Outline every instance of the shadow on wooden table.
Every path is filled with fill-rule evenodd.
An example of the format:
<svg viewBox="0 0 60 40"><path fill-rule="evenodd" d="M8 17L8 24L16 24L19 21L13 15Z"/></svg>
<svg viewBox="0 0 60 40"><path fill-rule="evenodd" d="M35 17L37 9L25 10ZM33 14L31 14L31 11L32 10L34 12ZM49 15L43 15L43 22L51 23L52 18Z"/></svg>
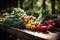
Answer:
<svg viewBox="0 0 60 40"><path fill-rule="evenodd" d="M14 36L10 37L11 34L10 34L6 32L1 29L0 30L0 40L16 40L16 38Z"/></svg>

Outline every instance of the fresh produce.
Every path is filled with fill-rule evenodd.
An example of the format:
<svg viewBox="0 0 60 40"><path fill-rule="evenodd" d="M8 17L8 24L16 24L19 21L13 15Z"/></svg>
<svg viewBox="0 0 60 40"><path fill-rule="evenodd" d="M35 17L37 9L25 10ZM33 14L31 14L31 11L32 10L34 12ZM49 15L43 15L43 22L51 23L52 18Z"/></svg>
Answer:
<svg viewBox="0 0 60 40"><path fill-rule="evenodd" d="M43 31L47 31L47 26L45 26L42 24L38 24L37 26L37 30Z"/></svg>
<svg viewBox="0 0 60 40"><path fill-rule="evenodd" d="M6 26L13 27L26 28L26 22L23 20L18 18L20 18L25 12L20 9L20 8L16 8L14 9L12 14L8 16L5 16L5 19L2 24L5 24Z"/></svg>
<svg viewBox="0 0 60 40"><path fill-rule="evenodd" d="M24 16L20 16L22 17L20 18L24 20L25 17Z"/></svg>
<svg viewBox="0 0 60 40"><path fill-rule="evenodd" d="M23 20L18 20L18 18L14 17L10 17L6 19L5 19L3 23L4 24L7 26L19 27L20 27L20 28L25 26L26 24L27 23Z"/></svg>
<svg viewBox="0 0 60 40"><path fill-rule="evenodd" d="M42 26L41 25L40 30L45 32L46 30L47 32L47 26Z"/></svg>
<svg viewBox="0 0 60 40"><path fill-rule="evenodd" d="M32 25L30 24L26 24L26 28L29 29L30 29Z"/></svg>
<svg viewBox="0 0 60 40"><path fill-rule="evenodd" d="M26 26L26 28L31 28L34 23L34 20L29 20Z"/></svg>
<svg viewBox="0 0 60 40"><path fill-rule="evenodd" d="M56 19L55 22L54 28L59 31L60 31L60 19Z"/></svg>
<svg viewBox="0 0 60 40"><path fill-rule="evenodd" d="M38 24L37 26L37 30L40 30L40 28L42 25L43 24Z"/></svg>
<svg viewBox="0 0 60 40"><path fill-rule="evenodd" d="M0 23L4 24L6 26L10 27L14 27L24 29L37 30L45 32L48 30L51 30L60 28L60 20L57 20L57 15L55 14L49 14L49 11L48 10L44 10L42 9L38 11L34 10L29 10L25 12L23 12L25 11L19 8L14 8L14 9L11 15L5 16L4 20L0 20ZM38 14L39 14L39 15L38 16Z"/></svg>
<svg viewBox="0 0 60 40"><path fill-rule="evenodd" d="M32 25L31 28L31 30L37 30L37 29L36 25Z"/></svg>
<svg viewBox="0 0 60 40"><path fill-rule="evenodd" d="M34 10L30 10L26 11L27 15L33 15L34 14Z"/></svg>
<svg viewBox="0 0 60 40"><path fill-rule="evenodd" d="M36 10L30 10L26 11L27 16L28 15L31 15L37 17L39 16L39 12Z"/></svg>
<svg viewBox="0 0 60 40"><path fill-rule="evenodd" d="M28 17L27 19L26 17L25 20L28 24L29 20Z"/></svg>
<svg viewBox="0 0 60 40"><path fill-rule="evenodd" d="M44 24L42 25L46 25L48 30L51 30L55 28L56 27L58 27L58 24L57 26L55 25L60 23L56 23L59 21L56 19L50 19L48 20L42 23Z"/></svg>
<svg viewBox="0 0 60 40"><path fill-rule="evenodd" d="M47 15L48 15L48 11L44 11L43 9L41 10L39 11L41 11L38 17L34 23L34 24L38 25L37 24L41 23L45 20Z"/></svg>
<svg viewBox="0 0 60 40"><path fill-rule="evenodd" d="M36 17L35 17L31 15L32 16L28 16L31 18L28 19L32 20L30 19L35 20L36 20Z"/></svg>
<svg viewBox="0 0 60 40"><path fill-rule="evenodd" d="M36 25L40 23L40 20L42 20L42 15L41 13L34 23L35 25L36 23Z"/></svg>
<svg viewBox="0 0 60 40"><path fill-rule="evenodd" d="M23 10L20 8L14 8L14 11L13 9L12 14L18 14L16 13L23 15L25 13L24 10Z"/></svg>
<svg viewBox="0 0 60 40"><path fill-rule="evenodd" d="M27 23L34 24L34 20L29 20L31 21L27 21L29 22Z"/></svg>
<svg viewBox="0 0 60 40"><path fill-rule="evenodd" d="M54 28L53 25L49 24L47 27L48 30L52 30Z"/></svg>
<svg viewBox="0 0 60 40"><path fill-rule="evenodd" d="M19 20L19 21L18 25L19 23L18 28L26 29L26 22L23 20Z"/></svg>
<svg viewBox="0 0 60 40"><path fill-rule="evenodd" d="M57 21L56 19L50 19L46 21L41 24L39 24L37 25L37 29L43 31L46 30L44 31L49 30L53 30L55 27L55 25ZM40 28L41 29L39 29L39 28ZM45 30L43 30L43 29L44 29Z"/></svg>

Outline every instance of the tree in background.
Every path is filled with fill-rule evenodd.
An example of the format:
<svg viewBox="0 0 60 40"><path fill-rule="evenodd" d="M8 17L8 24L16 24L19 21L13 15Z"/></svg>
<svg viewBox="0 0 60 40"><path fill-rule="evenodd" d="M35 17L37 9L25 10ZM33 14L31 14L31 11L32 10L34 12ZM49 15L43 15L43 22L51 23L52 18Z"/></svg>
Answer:
<svg viewBox="0 0 60 40"><path fill-rule="evenodd" d="M25 10L33 9L37 9L38 10L42 7L44 9L46 9L46 4L48 9L51 13L55 13L56 10L60 12L60 0L18 0L18 8L19 7ZM14 7L16 7L17 5L17 0L9 0L11 1L5 0L3 1L1 0L0 4L1 4L0 8L4 8L2 9L13 6ZM5 3L5 4L4 5L4 3ZM6 5L6 6L5 7L5 5Z"/></svg>
<svg viewBox="0 0 60 40"><path fill-rule="evenodd" d="M33 0L31 0L31 9L33 9Z"/></svg>
<svg viewBox="0 0 60 40"><path fill-rule="evenodd" d="M35 0L28 0L28 7L29 9L33 9L33 1Z"/></svg>
<svg viewBox="0 0 60 40"><path fill-rule="evenodd" d="M23 4L24 0L20 0L20 8L23 9Z"/></svg>
<svg viewBox="0 0 60 40"><path fill-rule="evenodd" d="M52 13L55 14L55 0L51 0L51 3Z"/></svg>
<svg viewBox="0 0 60 40"><path fill-rule="evenodd" d="M45 11L46 8L46 2L45 4L46 0L43 0L43 2L42 6Z"/></svg>
<svg viewBox="0 0 60 40"><path fill-rule="evenodd" d="M60 0L56 0L56 6L55 4L56 13L60 14Z"/></svg>

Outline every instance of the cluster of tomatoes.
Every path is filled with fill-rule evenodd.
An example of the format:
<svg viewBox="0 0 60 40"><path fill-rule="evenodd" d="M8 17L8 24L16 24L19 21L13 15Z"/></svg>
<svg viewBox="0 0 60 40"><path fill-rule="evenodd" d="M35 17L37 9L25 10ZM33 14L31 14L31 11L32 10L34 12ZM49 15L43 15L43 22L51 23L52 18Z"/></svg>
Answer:
<svg viewBox="0 0 60 40"><path fill-rule="evenodd" d="M46 21L41 24L39 24L37 25L37 29L43 31L52 30L56 27L53 26L55 25L57 21L54 19L50 19Z"/></svg>
<svg viewBox="0 0 60 40"><path fill-rule="evenodd" d="M27 29L36 30L45 31L54 29L54 26L56 21L54 19L50 19L40 24L36 25L34 24L35 20L36 19L32 19L30 20L28 16L28 18L24 16L21 16L21 19L25 20L27 22L26 27Z"/></svg>
<svg viewBox="0 0 60 40"><path fill-rule="evenodd" d="M53 29L53 25L49 24L48 26L41 24L36 25L28 24L27 24L26 28L30 28L32 30L38 30L43 31L52 30Z"/></svg>

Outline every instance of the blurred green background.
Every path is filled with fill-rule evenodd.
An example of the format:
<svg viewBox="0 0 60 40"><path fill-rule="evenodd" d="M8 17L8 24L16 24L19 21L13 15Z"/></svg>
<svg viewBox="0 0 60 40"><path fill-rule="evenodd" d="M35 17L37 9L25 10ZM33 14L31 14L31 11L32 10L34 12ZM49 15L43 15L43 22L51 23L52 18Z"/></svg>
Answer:
<svg viewBox="0 0 60 40"><path fill-rule="evenodd" d="M41 8L45 10L48 10L50 14L51 13L56 14L54 13L60 14L60 0L0 0L0 11L4 9L7 9L8 7L12 8L13 7L19 7L24 10L26 11L32 9L33 10L37 10L37 11L41 9Z"/></svg>

